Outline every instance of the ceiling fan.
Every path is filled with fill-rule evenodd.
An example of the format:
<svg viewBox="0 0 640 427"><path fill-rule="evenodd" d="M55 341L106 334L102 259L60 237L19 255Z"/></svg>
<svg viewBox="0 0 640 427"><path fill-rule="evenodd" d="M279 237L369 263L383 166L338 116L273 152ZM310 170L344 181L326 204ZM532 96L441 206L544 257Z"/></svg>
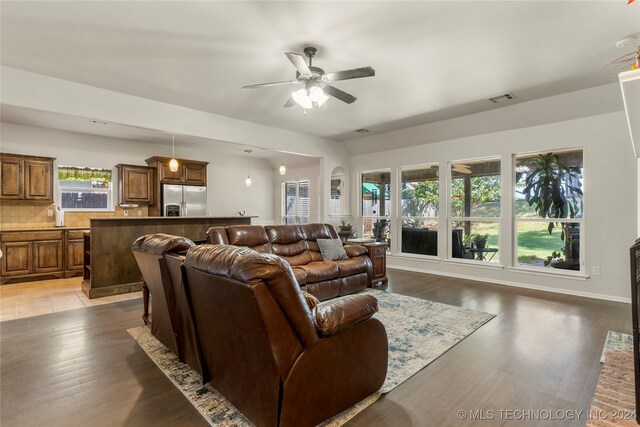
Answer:
<svg viewBox="0 0 640 427"><path fill-rule="evenodd" d="M283 106L290 107L296 104L302 106L305 110L320 106L328 99L328 95L350 104L356 101L356 97L329 84L336 81L375 76L375 71L371 66L329 73L318 67L312 66L312 59L318 50L314 47L304 47L304 54L309 58L307 66L302 55L291 52L284 53L297 70L295 80L283 81L251 85L244 86L243 89L251 89L274 86L301 84L305 86L292 92L291 96Z"/></svg>

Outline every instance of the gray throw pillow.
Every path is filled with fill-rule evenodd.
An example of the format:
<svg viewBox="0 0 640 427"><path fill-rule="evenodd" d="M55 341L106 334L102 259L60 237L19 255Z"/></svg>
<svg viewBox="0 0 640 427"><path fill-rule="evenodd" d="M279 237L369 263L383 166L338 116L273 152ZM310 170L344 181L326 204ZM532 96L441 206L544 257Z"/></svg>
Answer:
<svg viewBox="0 0 640 427"><path fill-rule="evenodd" d="M340 239L317 239L316 241L319 246L320 250L322 256L324 261L342 260L349 259L345 251Z"/></svg>

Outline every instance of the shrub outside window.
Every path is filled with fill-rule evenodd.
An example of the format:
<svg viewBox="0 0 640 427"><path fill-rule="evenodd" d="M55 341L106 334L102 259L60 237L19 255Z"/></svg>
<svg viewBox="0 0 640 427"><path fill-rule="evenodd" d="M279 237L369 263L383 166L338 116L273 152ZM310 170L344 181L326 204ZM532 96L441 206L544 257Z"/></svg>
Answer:
<svg viewBox="0 0 640 427"><path fill-rule="evenodd" d="M515 195L514 200L516 244L515 250L516 264L521 267L540 268L548 267L548 271L572 270L581 271L583 262L582 258L584 242L582 238L584 210L583 199L583 150L577 149L537 153L520 154L515 156Z"/></svg>

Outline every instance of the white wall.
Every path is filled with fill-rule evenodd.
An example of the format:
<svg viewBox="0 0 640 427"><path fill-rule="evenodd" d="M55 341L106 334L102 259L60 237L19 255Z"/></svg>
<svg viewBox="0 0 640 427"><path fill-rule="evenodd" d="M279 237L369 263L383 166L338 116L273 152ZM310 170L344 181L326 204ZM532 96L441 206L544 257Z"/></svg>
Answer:
<svg viewBox="0 0 640 427"><path fill-rule="evenodd" d="M540 151L572 147L584 147L585 189L585 212L584 227L586 252L584 256L586 274L590 273L595 265L601 266L601 276L592 276L585 280L519 272L510 268L513 233L509 217L504 215L501 223L500 252L505 269L494 269L478 266L465 266L443 261L429 261L395 255L390 257L388 265L507 284L601 298L628 301L630 295L628 249L637 237L637 162L630 143L624 111L610 113L543 125L471 136L376 153L353 156L351 165L354 194L358 194L359 172L366 170L392 168L392 188L399 188L397 180L397 167L439 162L441 170L446 170L448 161L493 156L501 157L504 169L510 165L512 153ZM421 126L374 136L392 141L407 139L415 141L425 137ZM503 190L502 212L510 212L513 195L511 191L511 174L506 174ZM445 235L446 217L441 212L440 236ZM445 239L440 239L439 254L447 253ZM393 237L393 253L398 253L398 239ZM352 214L357 212L357 196L352 201ZM397 221L392 222L397 235Z"/></svg>
<svg viewBox="0 0 640 427"><path fill-rule="evenodd" d="M0 85L2 89L2 104L24 108L99 120L105 122L161 131L166 134L186 135L213 140L222 141L265 148L278 151L320 158L321 194L329 194L331 170L339 164L347 170L349 154L344 145L338 142L296 132L241 120L108 90L38 74L5 66L0 66ZM320 207L323 217L328 218L329 207L321 196Z"/></svg>
<svg viewBox="0 0 640 427"><path fill-rule="evenodd" d="M101 168L112 168L119 163L146 165L145 159L157 155L170 156L172 147L165 143L157 144L119 139L6 123L0 123L0 152L56 157L56 165L83 166ZM214 144L182 145L178 142L176 146L176 157L209 162L207 173L208 211L211 216L221 216L236 215L238 211L246 210L247 215L258 215L254 223L269 224L274 222L273 168L267 160L251 158L251 168L252 186L248 188L244 185L247 174L247 157L218 153Z"/></svg>

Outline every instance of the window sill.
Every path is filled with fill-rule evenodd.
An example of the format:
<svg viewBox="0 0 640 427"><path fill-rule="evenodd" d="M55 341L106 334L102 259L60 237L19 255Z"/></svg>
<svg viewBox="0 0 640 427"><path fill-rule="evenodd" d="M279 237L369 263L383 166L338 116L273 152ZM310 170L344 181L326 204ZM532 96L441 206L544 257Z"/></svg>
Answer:
<svg viewBox="0 0 640 427"><path fill-rule="evenodd" d="M456 259L447 259L442 261L443 263L450 264L459 265L495 270L502 270L505 268L502 264L486 262L487 261L479 261Z"/></svg>
<svg viewBox="0 0 640 427"><path fill-rule="evenodd" d="M581 280L586 280L591 277L583 272L577 271L578 272L572 271L556 269L535 269L523 267L509 267L509 270L518 273L544 276L549 277L559 277L564 279Z"/></svg>
<svg viewBox="0 0 640 427"><path fill-rule="evenodd" d="M442 262L442 258L435 256L425 255L406 253L397 253L392 257L396 259L401 259L416 260L425 261L434 263L438 263ZM392 255L387 255L390 256Z"/></svg>
<svg viewBox="0 0 640 427"><path fill-rule="evenodd" d="M114 213L116 209L62 209L62 212L69 213L86 213L90 212L101 213Z"/></svg>

